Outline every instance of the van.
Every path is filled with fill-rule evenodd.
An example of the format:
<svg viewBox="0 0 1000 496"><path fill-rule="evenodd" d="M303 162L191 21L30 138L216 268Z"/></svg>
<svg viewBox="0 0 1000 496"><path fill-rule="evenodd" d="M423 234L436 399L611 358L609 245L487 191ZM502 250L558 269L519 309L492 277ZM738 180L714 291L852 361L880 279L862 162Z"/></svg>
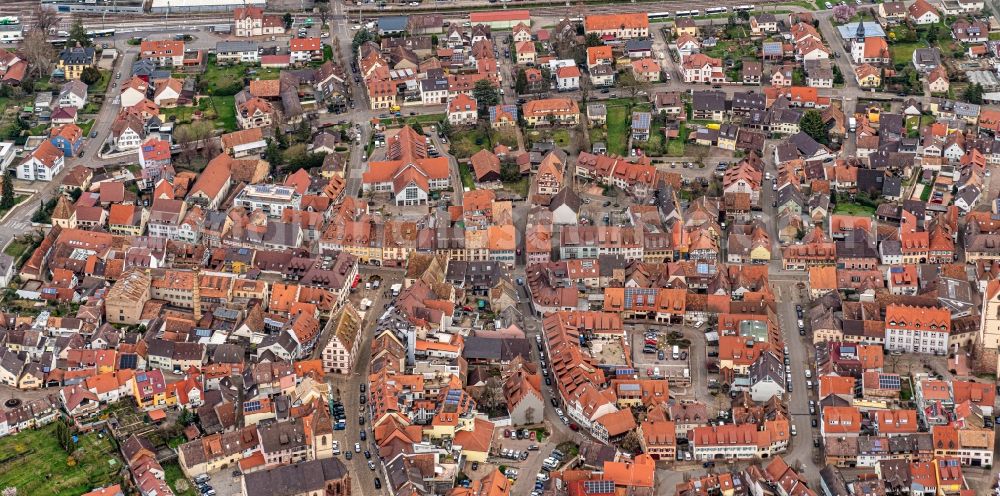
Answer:
<svg viewBox="0 0 1000 496"><path fill-rule="evenodd" d="M366 282L365 287L366 290L371 290L372 288L372 284L370 282Z"/></svg>
<svg viewBox="0 0 1000 496"><path fill-rule="evenodd" d="M680 355L679 347L678 345L674 345L672 349L672 359L674 360L678 360Z"/></svg>
<svg viewBox="0 0 1000 496"><path fill-rule="evenodd" d="M807 368L805 371L805 375L806 379L811 379L812 375L811 371L812 370Z"/></svg>

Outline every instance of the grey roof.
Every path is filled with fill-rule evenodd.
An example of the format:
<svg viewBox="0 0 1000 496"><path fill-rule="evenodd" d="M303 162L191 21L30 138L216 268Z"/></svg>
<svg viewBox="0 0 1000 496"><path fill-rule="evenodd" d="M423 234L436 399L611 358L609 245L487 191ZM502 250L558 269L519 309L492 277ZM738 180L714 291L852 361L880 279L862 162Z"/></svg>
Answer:
<svg viewBox="0 0 1000 496"><path fill-rule="evenodd" d="M861 27L858 22L853 22L839 26L837 28L842 39L846 40L853 39L859 31L860 26L863 30L865 37L875 37L886 38L886 33L879 24L879 23L871 21L865 21Z"/></svg>
<svg viewBox="0 0 1000 496"><path fill-rule="evenodd" d="M693 99L692 106L695 111L725 111L726 107L726 93L719 91L698 91L693 93Z"/></svg>
<svg viewBox="0 0 1000 496"><path fill-rule="evenodd" d="M652 48L652 40L648 39L631 39L626 41L625 48L626 52L635 51L650 51Z"/></svg>
<svg viewBox="0 0 1000 496"><path fill-rule="evenodd" d="M770 381L779 384L783 389L785 376L783 364L772 352L763 352L751 365L749 369L750 382L753 384L763 381Z"/></svg>
<svg viewBox="0 0 1000 496"><path fill-rule="evenodd" d="M852 496L848 489L846 481L838 468L832 465L828 465L819 471L823 483L824 493L828 496Z"/></svg>
<svg viewBox="0 0 1000 496"><path fill-rule="evenodd" d="M467 360L487 360L493 362L508 362L519 356L525 359L530 359L530 352L531 346L526 338L497 338L472 336L466 338L462 356Z"/></svg>
<svg viewBox="0 0 1000 496"><path fill-rule="evenodd" d="M72 48L67 48L60 52L59 59L65 64L72 65L88 64L94 62L95 50L91 47L70 47Z"/></svg>
<svg viewBox="0 0 1000 496"><path fill-rule="evenodd" d="M408 16L388 16L386 17L382 17L378 19L378 27L379 31L405 31L408 24Z"/></svg>
<svg viewBox="0 0 1000 496"><path fill-rule="evenodd" d="M343 479L348 476L348 470L341 460L337 458L326 458L277 467L273 469L254 472L244 475L244 486L247 496L291 496L316 492L323 492L327 482Z"/></svg>
<svg viewBox="0 0 1000 496"><path fill-rule="evenodd" d="M242 52L256 52L260 49L258 43L254 41L235 41L220 41L216 43L216 53Z"/></svg>

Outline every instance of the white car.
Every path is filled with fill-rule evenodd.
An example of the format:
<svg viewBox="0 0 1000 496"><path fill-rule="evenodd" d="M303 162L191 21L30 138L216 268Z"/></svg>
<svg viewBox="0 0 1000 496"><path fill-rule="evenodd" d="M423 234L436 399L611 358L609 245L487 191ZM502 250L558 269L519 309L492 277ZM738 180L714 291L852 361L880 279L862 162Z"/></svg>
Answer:
<svg viewBox="0 0 1000 496"><path fill-rule="evenodd" d="M361 28L361 26L357 24L354 24L351 29L354 30L360 30Z"/></svg>
<svg viewBox="0 0 1000 496"><path fill-rule="evenodd" d="M828 1L826 2L825 3L825 7L828 9L832 9L833 5Z"/></svg>
<svg viewBox="0 0 1000 496"><path fill-rule="evenodd" d="M373 471L376 469L374 464L373 462L369 460L368 462L368 466L371 471Z"/></svg>
<svg viewBox="0 0 1000 496"><path fill-rule="evenodd" d="M360 453L361 452L361 448L360 443L355 443L355 451L356 453Z"/></svg>

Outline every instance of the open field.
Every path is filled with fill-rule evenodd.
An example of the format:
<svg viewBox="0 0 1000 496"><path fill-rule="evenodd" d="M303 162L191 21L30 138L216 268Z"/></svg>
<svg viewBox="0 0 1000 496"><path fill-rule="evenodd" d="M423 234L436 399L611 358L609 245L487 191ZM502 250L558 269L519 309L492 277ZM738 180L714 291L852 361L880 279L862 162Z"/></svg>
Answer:
<svg viewBox="0 0 1000 496"><path fill-rule="evenodd" d="M15 486L21 494L39 496L47 495L76 496L95 488L116 482L116 475L122 463L109 436L98 437L97 433L84 434L79 438L76 451L70 456L60 446L55 435L56 425L52 424L41 429L7 436L0 440L0 487Z"/></svg>

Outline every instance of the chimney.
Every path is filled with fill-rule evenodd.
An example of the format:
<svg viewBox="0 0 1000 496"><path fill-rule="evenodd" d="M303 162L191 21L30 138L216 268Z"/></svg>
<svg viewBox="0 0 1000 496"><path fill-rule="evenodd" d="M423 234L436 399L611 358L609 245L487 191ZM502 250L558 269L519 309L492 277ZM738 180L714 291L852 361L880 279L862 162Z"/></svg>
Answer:
<svg viewBox="0 0 1000 496"><path fill-rule="evenodd" d="M194 274L194 281L192 291L192 302L194 319L196 323L200 321L202 317L202 312L200 296L200 267L196 267Z"/></svg>

